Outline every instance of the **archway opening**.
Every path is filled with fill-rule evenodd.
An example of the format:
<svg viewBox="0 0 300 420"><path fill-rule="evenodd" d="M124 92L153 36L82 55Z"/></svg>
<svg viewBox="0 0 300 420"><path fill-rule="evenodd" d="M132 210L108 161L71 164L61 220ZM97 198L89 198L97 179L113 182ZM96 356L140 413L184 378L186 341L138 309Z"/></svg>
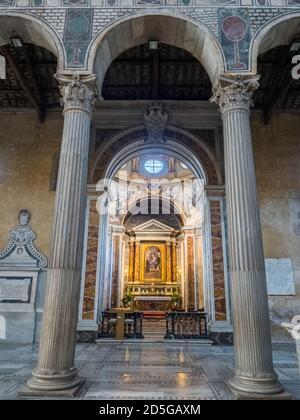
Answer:
<svg viewBox="0 0 300 420"><path fill-rule="evenodd" d="M94 120L94 132L89 173L88 200L81 308L81 328L93 322L101 324L101 332L115 326L114 321L108 322L114 309L129 305L133 311L166 317L168 312L176 310L201 317L202 322L189 324L195 328L202 328L204 319L209 323L230 324L225 259L223 252L224 230L223 221L223 195L222 142L219 132L220 117L214 105L209 102L216 75L222 70L223 63L218 44L206 29L182 18L161 14L129 18L106 30L94 40L91 52L96 58L94 65L99 90L105 100L97 104ZM207 199L206 188L215 186L217 198L212 201ZM97 265L89 255L97 243ZM160 339L166 334L164 321ZM200 332L190 331L191 336L199 336ZM212 51L216 52L212 62ZM193 124L188 120L195 117Z"/></svg>
<svg viewBox="0 0 300 420"><path fill-rule="evenodd" d="M205 312L206 305L205 296L204 271L205 249L203 236L206 200L204 185L205 180L197 178L189 166L171 154L154 151L152 147L142 153L137 152L135 157L124 162L120 160L107 186L107 191L100 199L101 203L107 206L106 244L110 244L107 248L106 258L107 274L107 283L103 290L103 305L108 310L125 305L135 311L143 313L143 338L162 338L166 335L165 324L167 311Z"/></svg>
<svg viewBox="0 0 300 420"><path fill-rule="evenodd" d="M201 63L190 53L182 49L165 44L152 41L154 46L149 42L127 50L116 58L110 66L107 72L103 83L102 94L105 100L182 100L199 100L208 101L212 94L212 89L209 77Z"/></svg>
<svg viewBox="0 0 300 420"><path fill-rule="evenodd" d="M213 86L217 81L217 76L224 70L224 62L222 50L216 38L205 26L195 22L191 19L185 18L179 15L160 11L160 13L150 12L141 16L128 17L121 19L96 36L90 50L90 57L89 68L93 67L98 79L98 86L100 91L102 91L102 86L107 70L113 61L122 53L134 47L153 41L163 44L166 44L183 49L194 56L203 66L208 74Z"/></svg>
<svg viewBox="0 0 300 420"><path fill-rule="evenodd" d="M43 123L47 110L59 107L59 103L60 93L54 75L61 66L63 61L64 55L63 49L57 35L44 22L26 15L22 16L16 13L8 15L4 12L0 14L0 54L5 67L3 75L0 79L0 107L4 110L26 110L28 111L35 110L39 118Z"/></svg>
<svg viewBox="0 0 300 420"><path fill-rule="evenodd" d="M291 33L280 40L276 38L270 45L271 49L268 49L266 40L262 42L257 59L257 73L261 76L259 88L254 96L254 108L259 111L262 111L264 124L268 124L274 114L284 113L285 114L299 112L300 108L300 77L293 69L299 61L294 61L294 57L300 56L300 33L298 27L295 33Z"/></svg>

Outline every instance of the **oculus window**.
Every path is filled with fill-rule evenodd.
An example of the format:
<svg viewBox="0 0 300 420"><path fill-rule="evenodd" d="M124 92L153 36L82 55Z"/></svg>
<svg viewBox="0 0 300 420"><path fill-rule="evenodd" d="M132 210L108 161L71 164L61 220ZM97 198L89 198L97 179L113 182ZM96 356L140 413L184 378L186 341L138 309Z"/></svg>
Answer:
<svg viewBox="0 0 300 420"><path fill-rule="evenodd" d="M144 170L150 174L156 175L160 174L163 170L165 166L164 162L162 160L158 159L150 158L152 159L146 159L144 162L143 167L144 165Z"/></svg>

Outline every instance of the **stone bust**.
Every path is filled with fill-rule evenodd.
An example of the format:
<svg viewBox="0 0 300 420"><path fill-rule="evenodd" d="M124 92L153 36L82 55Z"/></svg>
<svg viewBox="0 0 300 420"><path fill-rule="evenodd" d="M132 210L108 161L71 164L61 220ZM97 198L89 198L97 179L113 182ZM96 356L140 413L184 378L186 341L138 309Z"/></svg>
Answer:
<svg viewBox="0 0 300 420"><path fill-rule="evenodd" d="M21 209L19 213L19 220L20 226L25 227L27 227L29 223L31 217L31 213L26 209Z"/></svg>

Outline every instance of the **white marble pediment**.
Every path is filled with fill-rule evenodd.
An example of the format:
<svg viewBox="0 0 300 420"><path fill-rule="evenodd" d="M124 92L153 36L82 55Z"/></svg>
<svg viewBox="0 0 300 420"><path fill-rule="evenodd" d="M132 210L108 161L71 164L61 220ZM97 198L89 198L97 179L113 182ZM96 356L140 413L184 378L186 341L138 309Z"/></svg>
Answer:
<svg viewBox="0 0 300 420"><path fill-rule="evenodd" d="M154 219L152 219L142 224L137 226L134 230L136 231L134 232L145 233L155 233L159 232L161 233L166 232L170 232L168 233L174 232L174 229L171 227Z"/></svg>

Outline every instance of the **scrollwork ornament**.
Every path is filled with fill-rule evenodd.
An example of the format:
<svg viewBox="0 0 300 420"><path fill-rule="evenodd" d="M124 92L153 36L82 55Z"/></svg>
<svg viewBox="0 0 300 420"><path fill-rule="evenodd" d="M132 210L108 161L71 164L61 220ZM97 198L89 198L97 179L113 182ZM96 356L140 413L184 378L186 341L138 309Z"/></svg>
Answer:
<svg viewBox="0 0 300 420"><path fill-rule="evenodd" d="M37 267L44 270L47 266L47 261L46 257L35 248L33 242L36 238L36 234L34 233L29 225L31 214L27 209L22 209L19 213L19 226L10 232L8 236L8 242L6 246L0 253L0 261L3 260L13 253L16 249L23 248L32 258L36 260Z"/></svg>
<svg viewBox="0 0 300 420"><path fill-rule="evenodd" d="M219 106L220 110L223 114L230 111L240 109L249 112L250 108L253 104L253 93L258 89L260 76L258 75L251 77L245 78L239 74L233 77L228 77L224 75L221 75L218 80L218 84L214 91L213 97L209 100L214 103L215 103Z"/></svg>

